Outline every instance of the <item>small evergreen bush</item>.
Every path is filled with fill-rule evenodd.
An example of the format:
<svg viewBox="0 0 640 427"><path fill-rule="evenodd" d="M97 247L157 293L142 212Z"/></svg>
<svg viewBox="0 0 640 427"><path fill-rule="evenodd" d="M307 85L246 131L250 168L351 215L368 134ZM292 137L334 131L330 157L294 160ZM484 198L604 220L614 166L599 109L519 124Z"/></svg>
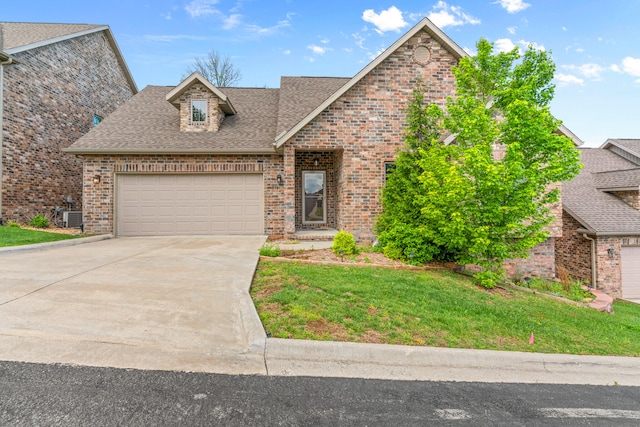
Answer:
<svg viewBox="0 0 640 427"><path fill-rule="evenodd" d="M48 228L49 226L49 221L42 215L37 215L33 217L29 223L30 226L37 228Z"/></svg>
<svg viewBox="0 0 640 427"><path fill-rule="evenodd" d="M340 230L333 239L332 250L336 255L350 255L357 254L358 252L354 236L350 233Z"/></svg>

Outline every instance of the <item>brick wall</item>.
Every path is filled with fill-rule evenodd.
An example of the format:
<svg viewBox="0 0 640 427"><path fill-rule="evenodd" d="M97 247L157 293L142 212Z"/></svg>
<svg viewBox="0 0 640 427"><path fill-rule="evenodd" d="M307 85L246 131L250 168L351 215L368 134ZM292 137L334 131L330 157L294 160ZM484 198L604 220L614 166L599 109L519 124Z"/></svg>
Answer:
<svg viewBox="0 0 640 427"><path fill-rule="evenodd" d="M505 262L504 267L509 278L522 277L533 277L551 279L556 278L555 263L555 238L551 237L544 242L536 246L530 250L528 258L520 259L512 259Z"/></svg>
<svg viewBox="0 0 640 427"><path fill-rule="evenodd" d="M180 120L180 130L188 132L199 131L218 131L225 116L224 112L219 108L219 98L214 94L204 85L200 83L194 83L183 93L179 100ZM207 101L207 120L202 123L192 123L191 106L191 100L203 100Z"/></svg>
<svg viewBox="0 0 640 427"><path fill-rule="evenodd" d="M115 216L115 201L117 174L128 173L241 173L262 172L264 177L264 196L265 233L272 238L281 238L284 234L284 219L282 215L283 187L277 183L277 176L282 170L282 157L277 155L223 155L219 156L205 155L194 156L182 155L132 155L130 156L85 156L83 185L84 199L84 223L86 232L98 234L114 232ZM100 184L93 184L94 175L101 175Z"/></svg>
<svg viewBox="0 0 640 427"><path fill-rule="evenodd" d="M640 210L640 192L637 190L630 190L628 191L613 191L610 193L620 198L624 202L636 210Z"/></svg>
<svg viewBox="0 0 640 427"><path fill-rule="evenodd" d="M133 94L111 48L102 32L88 35L14 54L21 64L4 67L4 97L2 155L2 220L27 221L36 214L49 214L54 205L62 206L63 198L72 197L74 209L80 209L82 204L82 161L73 155L64 153L60 150L67 147L92 128L94 113L104 118Z"/></svg>
<svg viewBox="0 0 640 427"><path fill-rule="evenodd" d="M296 164L295 177L296 195L295 199L296 209L296 228L304 229L333 228L337 228L337 216L336 157L341 156L341 152L335 152L331 151L319 152L311 151L313 152L296 152ZM304 192L302 179L303 171L324 171L326 184L325 193L327 197L326 204L327 211L326 216L327 221L325 223L308 225L303 224L303 211L302 200ZM318 161L318 167L313 163L316 158Z"/></svg>
<svg viewBox="0 0 640 427"><path fill-rule="evenodd" d="M458 61L426 32L420 32L408 41L287 142L284 147L285 173L290 180L296 179L296 152L305 151L344 150L341 158L334 166L339 189L336 193L338 212L336 216L336 227L353 233L360 242L374 241L373 224L381 209L379 197L380 188L384 180L384 163L394 160L396 150L403 145L403 130L406 126L405 111L417 81L422 80L427 89L426 101L444 104L447 96L454 95L454 78L450 68ZM294 234L296 225L296 210L298 193L292 188L285 191L285 233ZM415 61L413 49L419 46L425 46L431 51L431 60L424 65Z"/></svg>
<svg viewBox="0 0 640 427"><path fill-rule="evenodd" d="M598 237L596 240L597 276L597 281L596 288L616 298L622 296L621 287L622 280L621 275L621 257L622 237ZM609 249L613 249L613 256L609 256Z"/></svg>
<svg viewBox="0 0 640 427"><path fill-rule="evenodd" d="M555 260L557 269L562 265L572 278L591 283L592 281L591 258L591 242L576 230L584 227L569 214L563 210L562 215L563 228L561 237L555 239Z"/></svg>

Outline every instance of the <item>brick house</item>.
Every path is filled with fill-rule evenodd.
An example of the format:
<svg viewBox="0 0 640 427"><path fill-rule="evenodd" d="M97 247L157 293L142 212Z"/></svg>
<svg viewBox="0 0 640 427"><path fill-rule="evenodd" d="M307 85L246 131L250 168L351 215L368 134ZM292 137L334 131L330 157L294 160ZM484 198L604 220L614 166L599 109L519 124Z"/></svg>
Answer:
<svg viewBox="0 0 640 427"><path fill-rule="evenodd" d="M345 229L362 242L374 241L373 223L381 211L379 196L389 164L394 161L396 151L403 146L405 111L417 82L422 80L428 89L425 98L429 101L444 104L446 97L455 94L452 68L466 53L426 18L425 18L352 78L300 77L282 77L279 89L249 88L216 88L196 72L175 87L148 86L66 151L84 157L84 225L88 232L121 235L196 234L267 234L271 239L300 237L305 231L323 229ZM551 239L534 250L531 259L511 263L526 275L551 276L555 274L553 237L560 235L561 219L559 214Z"/></svg>
<svg viewBox="0 0 640 427"><path fill-rule="evenodd" d="M135 94L137 89L109 27L103 25L0 22L0 141L0 221L27 221L37 214L49 215L56 206L80 210L82 203L82 160L62 151L91 129L98 122Z"/></svg>
<svg viewBox="0 0 640 427"><path fill-rule="evenodd" d="M556 263L558 268L564 267L573 278L587 281L598 289L614 297L640 301L640 139L609 139L600 148L582 149L581 156L584 168L574 180L563 184L563 235L556 240Z"/></svg>

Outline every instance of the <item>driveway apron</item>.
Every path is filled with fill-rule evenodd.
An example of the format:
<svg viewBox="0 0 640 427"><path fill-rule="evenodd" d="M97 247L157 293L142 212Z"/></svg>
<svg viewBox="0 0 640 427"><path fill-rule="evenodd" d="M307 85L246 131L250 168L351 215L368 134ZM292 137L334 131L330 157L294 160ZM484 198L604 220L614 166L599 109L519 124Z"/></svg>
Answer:
<svg viewBox="0 0 640 427"><path fill-rule="evenodd" d="M0 360L58 363L145 369L197 371L240 374L265 373L264 358L265 335L248 293L259 255L258 251L266 238L259 236L203 237L172 237L121 238L32 252L0 253Z"/></svg>

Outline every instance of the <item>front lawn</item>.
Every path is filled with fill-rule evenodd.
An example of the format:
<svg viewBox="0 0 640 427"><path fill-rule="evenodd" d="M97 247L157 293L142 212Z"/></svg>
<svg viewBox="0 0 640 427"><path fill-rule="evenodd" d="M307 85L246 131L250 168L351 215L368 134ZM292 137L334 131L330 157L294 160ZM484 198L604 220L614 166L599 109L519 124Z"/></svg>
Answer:
<svg viewBox="0 0 640 427"><path fill-rule="evenodd" d="M71 239L82 236L55 233L5 226L0 226L0 247L17 246Z"/></svg>
<svg viewBox="0 0 640 427"><path fill-rule="evenodd" d="M301 339L364 342L460 348L579 354L640 356L640 306L623 302L615 302L613 315L516 290L498 288L491 291L476 287L469 278L446 271L414 271L358 266L312 265L300 263L265 260L260 263L250 292L266 331L274 337ZM535 338L533 344L528 344L532 332Z"/></svg>

